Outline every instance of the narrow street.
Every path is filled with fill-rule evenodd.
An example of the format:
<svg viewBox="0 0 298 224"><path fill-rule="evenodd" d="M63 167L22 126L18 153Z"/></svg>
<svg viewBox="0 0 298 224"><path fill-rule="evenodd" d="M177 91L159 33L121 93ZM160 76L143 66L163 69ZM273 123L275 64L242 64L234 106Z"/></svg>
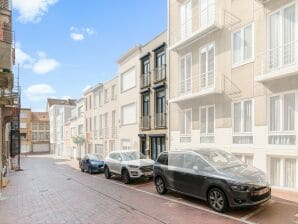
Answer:
<svg viewBox="0 0 298 224"><path fill-rule="evenodd" d="M55 158L47 155L21 157L23 171L10 174L10 180L9 187L2 190L2 195L0 201L0 224L20 223L24 224L45 223L68 223L72 224L79 223L139 223L181 223L185 224L190 223L271 223L298 223L298 205L291 202L272 199L268 204L254 208L231 211L225 214L218 214L212 211L202 202L171 193L161 197L155 193L153 184L147 181L124 185L116 178L107 181L102 174L92 175L80 172L69 166L69 161Z"/></svg>

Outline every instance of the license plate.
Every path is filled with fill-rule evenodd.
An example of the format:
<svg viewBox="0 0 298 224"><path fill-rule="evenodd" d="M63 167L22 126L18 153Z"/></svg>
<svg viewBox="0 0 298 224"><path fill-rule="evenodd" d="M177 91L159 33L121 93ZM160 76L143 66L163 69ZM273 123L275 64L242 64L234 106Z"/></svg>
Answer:
<svg viewBox="0 0 298 224"><path fill-rule="evenodd" d="M267 187L265 188L255 192L255 195L261 195L265 194L269 192L269 188Z"/></svg>
<svg viewBox="0 0 298 224"><path fill-rule="evenodd" d="M153 175L153 171L149 171L151 172L144 172L144 175L147 176L152 176Z"/></svg>

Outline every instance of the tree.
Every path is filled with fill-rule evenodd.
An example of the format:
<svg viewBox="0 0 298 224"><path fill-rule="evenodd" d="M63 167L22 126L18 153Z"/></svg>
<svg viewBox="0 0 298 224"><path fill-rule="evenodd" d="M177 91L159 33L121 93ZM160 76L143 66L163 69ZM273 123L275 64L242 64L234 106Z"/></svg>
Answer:
<svg viewBox="0 0 298 224"><path fill-rule="evenodd" d="M77 145L77 149L78 148L80 153L79 153L81 156L81 146L85 143L85 139L84 136L80 135L72 137L72 139L73 143ZM78 154L77 157L79 160Z"/></svg>

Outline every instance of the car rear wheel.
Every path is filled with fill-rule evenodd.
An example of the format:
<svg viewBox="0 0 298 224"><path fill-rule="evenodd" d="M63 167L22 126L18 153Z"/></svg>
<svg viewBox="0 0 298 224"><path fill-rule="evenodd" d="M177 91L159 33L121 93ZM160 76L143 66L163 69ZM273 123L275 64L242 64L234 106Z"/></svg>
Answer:
<svg viewBox="0 0 298 224"><path fill-rule="evenodd" d="M217 188L213 188L209 191L208 196L208 202L210 207L214 210L218 212L222 212L226 211L227 207L228 207L228 203L224 193L223 192L223 191Z"/></svg>
<svg viewBox="0 0 298 224"><path fill-rule="evenodd" d="M167 189L166 189L164 180L160 177L156 177L155 180L156 191L160 194L165 194L167 191Z"/></svg>
<svg viewBox="0 0 298 224"><path fill-rule="evenodd" d="M105 178L108 179L112 178L111 177L111 174L108 167L106 166L105 165L104 170Z"/></svg>
<svg viewBox="0 0 298 224"><path fill-rule="evenodd" d="M122 176L121 174L123 182L123 183L128 184L130 182L130 178L129 173L125 168L122 172Z"/></svg>

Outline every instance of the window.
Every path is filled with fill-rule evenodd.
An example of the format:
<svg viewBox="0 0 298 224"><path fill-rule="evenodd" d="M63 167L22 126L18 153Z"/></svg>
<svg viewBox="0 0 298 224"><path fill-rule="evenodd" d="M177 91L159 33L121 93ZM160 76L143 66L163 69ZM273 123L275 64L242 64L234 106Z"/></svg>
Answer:
<svg viewBox="0 0 298 224"><path fill-rule="evenodd" d="M95 154L98 154L100 159L103 159L104 157L104 145L102 144L95 144Z"/></svg>
<svg viewBox="0 0 298 224"><path fill-rule="evenodd" d="M146 59L142 59L142 74L149 74L150 72L150 58L148 57L144 58Z"/></svg>
<svg viewBox="0 0 298 224"><path fill-rule="evenodd" d="M164 165L168 165L168 154L166 153L162 153L164 154L161 154L158 158L157 162L160 164Z"/></svg>
<svg viewBox="0 0 298 224"><path fill-rule="evenodd" d="M215 139L214 138L215 114L215 110L214 106L206 106L200 108L200 122L201 126L200 133L200 142L203 143L214 143Z"/></svg>
<svg viewBox="0 0 298 224"><path fill-rule="evenodd" d="M94 107L95 108L97 108L97 106L99 94L100 93L96 92L95 91L93 99L94 103L93 101Z"/></svg>
<svg viewBox="0 0 298 224"><path fill-rule="evenodd" d="M104 102L107 103L108 103L109 99L108 98L108 89L105 89L104 92Z"/></svg>
<svg viewBox="0 0 298 224"><path fill-rule="evenodd" d="M20 128L25 129L27 128L27 123L23 122L20 123Z"/></svg>
<svg viewBox="0 0 298 224"><path fill-rule="evenodd" d="M111 91L111 100L116 100L117 97L116 92L116 85L113 85Z"/></svg>
<svg viewBox="0 0 298 224"><path fill-rule="evenodd" d="M253 26L254 25L250 24L232 33L232 37L233 57L233 64L235 65L247 62L252 59L253 55Z"/></svg>
<svg viewBox="0 0 298 224"><path fill-rule="evenodd" d="M25 111L21 111L20 116L21 119L26 119L27 117L27 113Z"/></svg>
<svg viewBox="0 0 298 224"><path fill-rule="evenodd" d="M202 27L205 27L210 25L214 23L215 17L215 0L200 0L200 23Z"/></svg>
<svg viewBox="0 0 298 224"><path fill-rule="evenodd" d="M180 63L181 86L179 87L181 87L180 91L182 94L186 94L191 92L191 77L192 67L191 69L192 63L192 55L190 54L187 55L181 58Z"/></svg>
<svg viewBox="0 0 298 224"><path fill-rule="evenodd" d="M274 70L281 66L288 65L293 63L295 59L295 22L296 18L295 11L295 5L293 5L283 8L273 13L269 17L269 53L268 51L269 70Z"/></svg>
<svg viewBox="0 0 298 224"><path fill-rule="evenodd" d="M158 68L162 68L166 63L166 57L164 48L162 48L162 49L157 52L156 51L155 58L156 56L155 67Z"/></svg>
<svg viewBox="0 0 298 224"><path fill-rule="evenodd" d="M103 102L103 92L101 89L99 92L99 106L102 106Z"/></svg>
<svg viewBox="0 0 298 224"><path fill-rule="evenodd" d="M126 72L121 75L121 90L122 92L132 88L135 87L136 83L136 73L134 68Z"/></svg>
<svg viewBox="0 0 298 224"><path fill-rule="evenodd" d="M191 35L192 29L192 5L191 0L187 0L184 4L181 5L180 10L180 23L181 35L181 39L184 39Z"/></svg>
<svg viewBox="0 0 298 224"><path fill-rule="evenodd" d="M82 135L83 133L83 125L79 125L78 128L78 135Z"/></svg>
<svg viewBox="0 0 298 224"><path fill-rule="evenodd" d="M146 93L142 95L142 100L143 104L142 109L142 113L143 117L148 116L150 116L150 97L149 92L146 92Z"/></svg>
<svg viewBox="0 0 298 224"><path fill-rule="evenodd" d="M215 64L214 59L215 61L215 55L214 44L211 44L201 49L200 53L201 71L200 80L201 84L200 86L202 89L215 87L214 86L214 68Z"/></svg>
<svg viewBox="0 0 298 224"><path fill-rule="evenodd" d="M34 123L32 123L32 130L38 130L38 126L39 128L38 124Z"/></svg>
<svg viewBox="0 0 298 224"><path fill-rule="evenodd" d="M270 108L269 117L269 144L280 145L296 145L295 117L295 113L296 107L295 103L296 99L295 93L286 93L288 94L283 94L270 97L269 102L269 110Z"/></svg>
<svg viewBox="0 0 298 224"><path fill-rule="evenodd" d="M271 185L276 186L291 188L296 188L297 184L296 176L297 168L297 159L295 158L276 158L272 157L269 161L270 165L270 181Z"/></svg>
<svg viewBox="0 0 298 224"><path fill-rule="evenodd" d="M83 116L83 106L80 106L78 109L78 116L79 118Z"/></svg>
<svg viewBox="0 0 298 224"><path fill-rule="evenodd" d="M253 136L252 132L253 120L252 112L253 114L252 101L253 100L247 100L245 101L233 103L233 144L253 144Z"/></svg>
<svg viewBox="0 0 298 224"><path fill-rule="evenodd" d="M131 148L131 143L129 139L123 139L122 138L121 143L122 150L130 150Z"/></svg>
<svg viewBox="0 0 298 224"><path fill-rule="evenodd" d="M191 109L187 109L183 111L182 110L181 127L181 133L180 142L183 143L187 143L191 142L192 122L192 111Z"/></svg>
<svg viewBox="0 0 298 224"><path fill-rule="evenodd" d="M93 108L92 107L92 96L90 94L89 99L89 109Z"/></svg>
<svg viewBox="0 0 298 224"><path fill-rule="evenodd" d="M26 140L27 136L27 133L20 133L20 136L22 140ZM33 138L33 140L34 140L34 139Z"/></svg>
<svg viewBox="0 0 298 224"><path fill-rule="evenodd" d="M121 117L122 125L132 124L136 123L136 104L134 103L130 104L127 105L123 106L122 105L121 112Z"/></svg>

